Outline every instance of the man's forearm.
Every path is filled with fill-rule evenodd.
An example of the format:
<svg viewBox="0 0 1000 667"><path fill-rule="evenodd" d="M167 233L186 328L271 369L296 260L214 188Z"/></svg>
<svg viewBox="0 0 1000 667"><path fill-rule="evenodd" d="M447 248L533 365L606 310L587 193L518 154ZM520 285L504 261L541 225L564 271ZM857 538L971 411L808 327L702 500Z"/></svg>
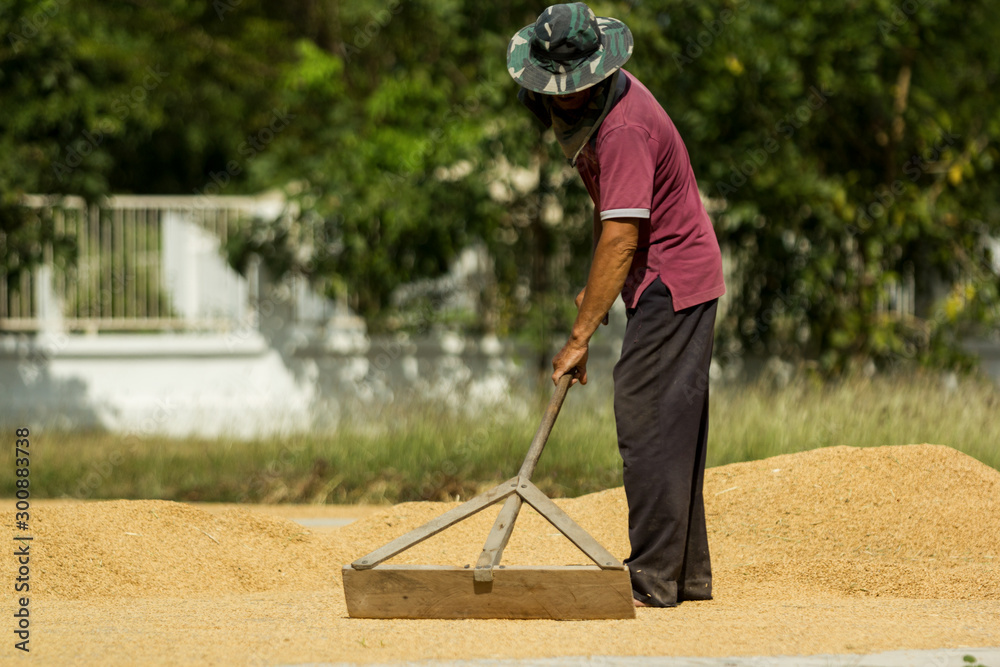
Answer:
<svg viewBox="0 0 1000 667"><path fill-rule="evenodd" d="M603 227L600 215L600 212L596 206L593 213L592 258L596 250L599 240L601 236Z"/></svg>
<svg viewBox="0 0 1000 667"><path fill-rule="evenodd" d="M631 223L615 221L607 221L594 250L594 255L583 300L573 327L571 337L579 341L588 341L600 324L621 292L627 278L637 244L637 227Z"/></svg>

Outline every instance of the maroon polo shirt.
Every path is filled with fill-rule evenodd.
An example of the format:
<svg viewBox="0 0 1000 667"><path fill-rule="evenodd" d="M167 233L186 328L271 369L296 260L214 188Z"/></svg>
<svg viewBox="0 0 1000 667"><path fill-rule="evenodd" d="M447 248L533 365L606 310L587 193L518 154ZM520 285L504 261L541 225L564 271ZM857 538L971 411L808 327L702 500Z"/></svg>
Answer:
<svg viewBox="0 0 1000 667"><path fill-rule="evenodd" d="M629 84L625 93L605 118L592 141L587 144L577 159L577 168L602 219L640 218L638 246L622 294L627 307L634 308L646 287L659 277L671 293L675 312L721 297L725 292L720 249L709 217L703 205L685 145L672 121L650 92L632 75L622 70Z"/></svg>

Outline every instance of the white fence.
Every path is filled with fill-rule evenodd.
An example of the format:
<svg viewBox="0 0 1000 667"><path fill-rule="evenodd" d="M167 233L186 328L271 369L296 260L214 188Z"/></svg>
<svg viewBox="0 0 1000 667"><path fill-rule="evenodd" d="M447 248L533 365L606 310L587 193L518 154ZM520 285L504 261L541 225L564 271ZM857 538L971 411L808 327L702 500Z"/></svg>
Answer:
<svg viewBox="0 0 1000 667"><path fill-rule="evenodd" d="M81 198L28 196L24 204L37 215L37 224L49 225L59 246L42 248L43 261L10 285L0 273L0 331L225 331L244 327L255 321L259 284L254 265L245 279L223 260L221 247L254 217L277 219L286 204L280 196L243 197L235 196L112 196L99 205L87 205ZM320 320L333 312L332 304L313 295L303 279L293 279L289 287L296 319Z"/></svg>

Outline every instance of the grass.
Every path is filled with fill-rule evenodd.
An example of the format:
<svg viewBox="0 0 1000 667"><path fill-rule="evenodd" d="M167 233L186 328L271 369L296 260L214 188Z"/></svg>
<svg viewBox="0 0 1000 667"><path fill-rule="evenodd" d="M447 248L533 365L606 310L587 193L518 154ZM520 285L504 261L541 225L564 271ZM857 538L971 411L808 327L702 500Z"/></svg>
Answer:
<svg viewBox="0 0 1000 667"><path fill-rule="evenodd" d="M469 497L516 473L547 401L547 394L526 410L499 410L466 417L435 406L394 406L363 418L355 416L342 422L336 433L303 435L249 442L220 439L123 438L112 433L35 432L31 438L31 492L33 498L150 498L230 502L390 503L411 500L439 500ZM708 465L713 466L836 445L867 446L931 443L949 445L1000 470L1000 389L986 381L968 379L950 388L936 375L859 379L823 385L802 380L780 389L760 385L713 388ZM622 484L610 394L589 389L584 398L566 403L532 480L552 496L574 496ZM13 428L6 428L11 445L0 450L0 467L14 468ZM14 475L4 475L0 495L14 497Z"/></svg>

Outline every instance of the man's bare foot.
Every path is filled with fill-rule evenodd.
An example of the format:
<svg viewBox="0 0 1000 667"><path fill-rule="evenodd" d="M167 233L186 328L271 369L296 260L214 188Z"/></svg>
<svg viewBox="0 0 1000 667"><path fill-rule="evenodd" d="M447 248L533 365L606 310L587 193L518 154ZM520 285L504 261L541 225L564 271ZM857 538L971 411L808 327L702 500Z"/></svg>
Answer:
<svg viewBox="0 0 1000 667"><path fill-rule="evenodd" d="M634 606L634 607L638 608L643 607L647 607L651 606L646 603L634 598L633 600Z"/></svg>

